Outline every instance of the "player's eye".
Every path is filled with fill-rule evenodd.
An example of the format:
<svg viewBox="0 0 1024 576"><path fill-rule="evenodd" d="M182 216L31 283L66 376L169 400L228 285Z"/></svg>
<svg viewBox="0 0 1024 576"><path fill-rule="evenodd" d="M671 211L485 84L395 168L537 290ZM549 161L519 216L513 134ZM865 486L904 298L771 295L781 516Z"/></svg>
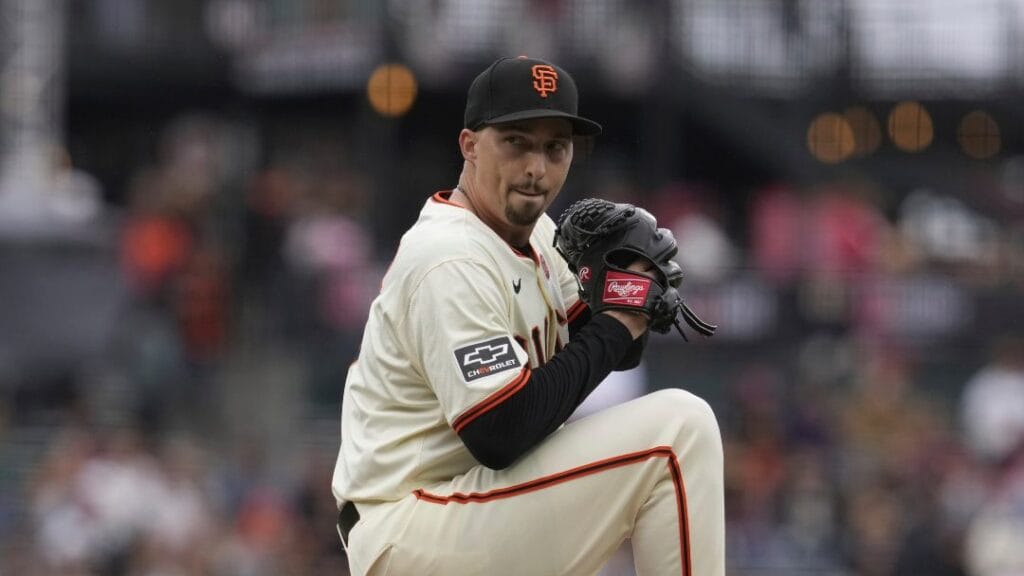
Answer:
<svg viewBox="0 0 1024 576"><path fill-rule="evenodd" d="M554 141L548 145L548 153L555 157L560 157L564 155L568 150L568 146L566 142L562 141Z"/></svg>

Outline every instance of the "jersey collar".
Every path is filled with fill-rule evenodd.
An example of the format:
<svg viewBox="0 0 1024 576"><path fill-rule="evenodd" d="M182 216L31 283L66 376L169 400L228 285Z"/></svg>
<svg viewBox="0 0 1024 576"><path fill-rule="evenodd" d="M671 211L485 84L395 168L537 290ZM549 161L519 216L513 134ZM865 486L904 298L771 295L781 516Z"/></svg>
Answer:
<svg viewBox="0 0 1024 576"><path fill-rule="evenodd" d="M431 198L431 200L440 204L449 206L464 210L470 213L465 207L450 200L452 194L454 189L437 191ZM532 235L531 233L530 250L530 254L527 254L513 246L503 239L500 240L518 257L532 260L535 264L540 265L537 254L537 250L532 246Z"/></svg>

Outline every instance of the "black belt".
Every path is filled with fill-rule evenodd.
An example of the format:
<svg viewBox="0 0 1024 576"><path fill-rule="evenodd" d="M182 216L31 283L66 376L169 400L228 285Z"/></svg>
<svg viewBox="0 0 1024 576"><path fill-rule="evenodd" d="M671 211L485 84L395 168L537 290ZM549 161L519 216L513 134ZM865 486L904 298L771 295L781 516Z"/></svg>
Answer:
<svg viewBox="0 0 1024 576"><path fill-rule="evenodd" d="M352 502L346 502L340 511L337 522L339 533L344 542L346 547L348 546L348 537L351 530L360 519L358 511Z"/></svg>

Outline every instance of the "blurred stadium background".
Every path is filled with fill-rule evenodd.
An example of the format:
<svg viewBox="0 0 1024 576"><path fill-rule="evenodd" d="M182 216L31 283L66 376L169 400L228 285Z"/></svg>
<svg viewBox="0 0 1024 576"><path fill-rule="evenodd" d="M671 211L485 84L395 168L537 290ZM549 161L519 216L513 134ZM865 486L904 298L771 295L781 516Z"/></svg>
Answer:
<svg viewBox="0 0 1024 576"><path fill-rule="evenodd" d="M468 81L494 57L524 53L564 64L579 80L583 113L605 124L605 135L577 149L577 166L553 213L580 196L597 196L647 205L678 236L690 305L722 328L712 340L684 344L676 337L654 337L643 366L623 380L626 393L681 386L708 397L721 418L726 444L731 575L1008 575L1024 570L1024 0L0 0L0 575L211 575L345 574L328 485L338 440L337 417L345 370L355 354L366 309L401 235L430 193L453 186L460 166L456 141Z"/></svg>

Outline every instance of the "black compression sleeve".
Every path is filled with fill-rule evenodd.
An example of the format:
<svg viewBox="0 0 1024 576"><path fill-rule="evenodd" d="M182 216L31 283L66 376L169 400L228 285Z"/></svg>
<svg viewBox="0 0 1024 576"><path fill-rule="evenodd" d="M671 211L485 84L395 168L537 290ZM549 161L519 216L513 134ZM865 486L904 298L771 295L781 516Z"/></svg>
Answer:
<svg viewBox="0 0 1024 576"><path fill-rule="evenodd" d="M650 332L646 331L638 338L633 341L630 348L615 368L616 371L623 371L635 368L639 365L649 337Z"/></svg>
<svg viewBox="0 0 1024 576"><path fill-rule="evenodd" d="M627 370L637 367L639 364L649 338L649 332L645 332L640 338L634 340L630 348L614 370L618 371ZM575 338L576 333L591 320L591 312L589 308L584 308L573 320L569 325L570 338Z"/></svg>
<svg viewBox="0 0 1024 576"><path fill-rule="evenodd" d="M526 384L512 396L463 427L459 434L464 443L477 460L489 468L498 469L505 468L559 427L586 397L619 363L633 344L633 340L627 328L619 321L605 314L599 314L579 330L569 343L546 364L534 370Z"/></svg>
<svg viewBox="0 0 1024 576"><path fill-rule="evenodd" d="M569 324L569 329L570 339L574 338L579 331L584 326L590 321L592 313L589 307L585 305L583 305L582 309Z"/></svg>

